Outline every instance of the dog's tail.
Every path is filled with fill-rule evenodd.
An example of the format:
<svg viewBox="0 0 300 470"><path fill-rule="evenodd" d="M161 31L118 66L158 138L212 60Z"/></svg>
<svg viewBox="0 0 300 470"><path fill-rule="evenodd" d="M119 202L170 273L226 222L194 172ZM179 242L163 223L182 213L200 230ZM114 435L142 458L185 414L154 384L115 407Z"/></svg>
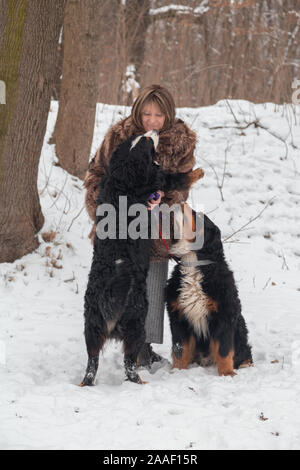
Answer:
<svg viewBox="0 0 300 470"><path fill-rule="evenodd" d="M200 167L194 170L187 173L178 173L172 174L170 173L166 174L166 193L173 190L177 190L181 191L188 190L196 182L204 176L204 172Z"/></svg>

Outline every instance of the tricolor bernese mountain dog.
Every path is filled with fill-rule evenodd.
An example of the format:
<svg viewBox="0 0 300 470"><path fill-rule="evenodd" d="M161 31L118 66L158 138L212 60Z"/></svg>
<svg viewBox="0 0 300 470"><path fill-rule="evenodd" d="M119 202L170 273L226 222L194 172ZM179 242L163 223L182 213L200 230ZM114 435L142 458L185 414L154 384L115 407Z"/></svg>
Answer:
<svg viewBox="0 0 300 470"><path fill-rule="evenodd" d="M124 346L124 362L127 379L136 383L143 383L137 372L137 357L145 339L144 326L148 308L148 302L146 292L146 279L149 267L151 245L152 241L149 233L147 238L131 238L120 226L121 215L119 213L120 196L126 196L128 209L138 203L146 206L150 195L159 190L167 192L175 189L186 190L204 174L201 168L189 173L168 174L155 161L155 150L158 144L158 131L150 131L143 135L133 137L120 144L111 157L107 174L100 179L97 205L100 209L106 203L115 210L115 220L111 220L111 228L115 229L113 236L103 237L98 235L98 225L103 221L104 215L97 215L97 234L94 240L93 258L84 300L85 336L88 358L87 368L81 386L93 385L96 377L100 353L107 339L116 339L122 341ZM126 230L135 217L129 215L128 211ZM149 217L148 226L150 230L150 211L145 210Z"/></svg>
<svg viewBox="0 0 300 470"><path fill-rule="evenodd" d="M186 204L182 204L181 209L174 217L174 225L184 225L181 238L174 241L170 251L178 262L173 271L166 288L166 299L172 337L172 356L174 368L184 369L196 361L201 365L217 364L219 375L231 376L235 375L234 369L252 365L252 359L251 348L248 342L248 332L244 318L241 312L241 305L233 274L229 268L225 259L219 228L203 213L197 213ZM191 249L191 242L195 242L195 235L201 236L203 241L197 249ZM199 232L195 234L197 226L201 227Z"/></svg>

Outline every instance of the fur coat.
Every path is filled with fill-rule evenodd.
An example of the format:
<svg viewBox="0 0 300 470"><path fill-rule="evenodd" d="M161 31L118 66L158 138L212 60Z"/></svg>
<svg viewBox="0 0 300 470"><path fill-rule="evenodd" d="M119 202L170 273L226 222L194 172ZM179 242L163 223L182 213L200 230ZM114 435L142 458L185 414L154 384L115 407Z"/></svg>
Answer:
<svg viewBox="0 0 300 470"><path fill-rule="evenodd" d="M112 126L108 131L102 143L89 165L85 178L84 183L86 190L86 197L85 201L87 210L91 219L95 222L96 216L98 185L100 179L107 171L111 154L119 144L135 134L141 134L141 131L136 128L130 116ZM196 141L196 135L181 119L176 119L172 128L164 131L159 134L159 143L156 155L157 162L161 165L164 170L172 173L187 172L191 171L195 163L194 152ZM169 254L161 239L153 240L152 247L151 261L165 261L169 258ZM188 196L188 192L171 191L162 198L162 202L170 205L186 201ZM96 227L95 224L89 237L93 240L95 233ZM166 242L170 246L170 240Z"/></svg>

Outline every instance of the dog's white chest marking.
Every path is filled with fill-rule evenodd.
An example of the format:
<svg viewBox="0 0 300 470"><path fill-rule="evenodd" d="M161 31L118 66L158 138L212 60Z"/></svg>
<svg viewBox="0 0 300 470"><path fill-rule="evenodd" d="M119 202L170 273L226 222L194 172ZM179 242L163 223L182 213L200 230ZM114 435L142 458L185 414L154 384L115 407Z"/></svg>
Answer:
<svg viewBox="0 0 300 470"><path fill-rule="evenodd" d="M193 266L185 266L181 265L180 269L183 275L182 280L182 284L180 288L178 301L183 310L183 313L189 322L193 327L196 334L205 338L209 336L208 322L207 319L209 312L207 305L208 301L207 297L201 288L203 276L200 269ZM186 251L187 246L184 240L180 240L172 249L173 253L178 256L181 256L181 261L186 263L198 261L195 252L190 251Z"/></svg>

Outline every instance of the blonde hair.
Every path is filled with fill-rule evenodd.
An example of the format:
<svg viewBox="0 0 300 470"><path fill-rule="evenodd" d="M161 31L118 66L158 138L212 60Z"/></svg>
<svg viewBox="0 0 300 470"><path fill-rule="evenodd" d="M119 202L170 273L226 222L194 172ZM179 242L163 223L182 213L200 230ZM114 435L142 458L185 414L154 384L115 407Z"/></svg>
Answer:
<svg viewBox="0 0 300 470"><path fill-rule="evenodd" d="M175 103L173 98L170 92L165 88L159 85L154 84L146 87L142 89L135 101L133 105L131 114L133 123L139 130L143 130L142 117L142 113L143 109L146 104L153 103L157 105L162 113L165 117L165 121L163 126L162 131L170 128L174 125L175 119Z"/></svg>

